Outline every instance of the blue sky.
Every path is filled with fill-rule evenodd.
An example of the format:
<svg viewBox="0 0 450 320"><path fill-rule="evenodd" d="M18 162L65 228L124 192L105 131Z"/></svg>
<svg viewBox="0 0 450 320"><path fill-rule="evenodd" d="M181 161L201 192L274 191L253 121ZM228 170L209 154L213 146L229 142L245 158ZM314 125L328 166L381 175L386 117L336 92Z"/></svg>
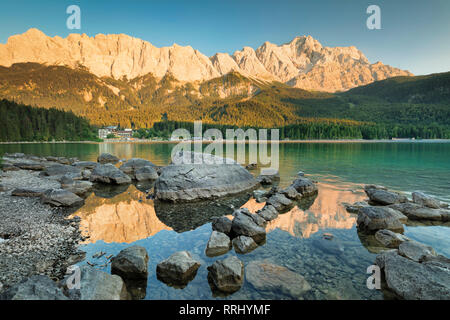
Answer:
<svg viewBox="0 0 450 320"><path fill-rule="evenodd" d="M233 53L245 46L256 48L266 41L278 44L288 42L298 35L311 35L326 46L355 46L362 50L371 62L379 61L419 74L450 71L450 0L310 0L270 0L220 0L160 1L150 0L107 1L101 0L48 0L34 1L14 0L0 3L0 43L5 43L10 35L26 32L31 27L38 28L48 35L65 37L70 33L85 33L92 37L96 34L124 33L146 40L159 47L174 44L189 45L209 56L217 52ZM79 5L82 13L82 30L68 30L66 26L66 8L73 3ZM366 9L371 3L381 7L382 30L368 30L366 26Z"/></svg>

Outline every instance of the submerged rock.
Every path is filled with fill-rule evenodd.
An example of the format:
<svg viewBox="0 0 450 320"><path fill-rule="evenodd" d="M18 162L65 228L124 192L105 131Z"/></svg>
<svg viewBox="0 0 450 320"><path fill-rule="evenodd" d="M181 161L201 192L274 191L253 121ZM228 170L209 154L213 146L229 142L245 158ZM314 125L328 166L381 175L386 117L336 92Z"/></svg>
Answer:
<svg viewBox="0 0 450 320"><path fill-rule="evenodd" d="M110 163L111 164L115 164L119 162L119 159L115 156L108 153L103 153L97 157L97 162L102 164L106 164Z"/></svg>
<svg viewBox="0 0 450 320"><path fill-rule="evenodd" d="M131 184L131 178L113 165L111 164L98 164L92 172L90 178L90 182L98 182L108 184L115 184L119 185L126 184Z"/></svg>
<svg viewBox="0 0 450 320"><path fill-rule="evenodd" d="M124 282L119 275L111 275L107 273L88 266L82 266L80 269L80 285L79 289L75 288L69 289L67 285L67 278L64 282L64 289L67 295L73 300L129 300L129 295Z"/></svg>
<svg viewBox="0 0 450 320"><path fill-rule="evenodd" d="M387 229L393 231L398 231L402 232L404 230L403 225L407 220L407 217L400 212L396 210L390 208L384 207L376 207L370 206L361 208L358 212L357 223L358 229L365 232L372 233L382 229Z"/></svg>
<svg viewBox="0 0 450 320"><path fill-rule="evenodd" d="M312 242L313 246L326 253L334 255L340 255L344 252L344 248L338 240L333 237L334 238L328 238L330 239L319 237L321 238L316 238L312 240Z"/></svg>
<svg viewBox="0 0 450 320"><path fill-rule="evenodd" d="M141 246L135 245L122 250L119 254L111 259L111 273L119 275L123 279L147 279L148 273L148 263L149 257L147 252L145 248Z"/></svg>
<svg viewBox="0 0 450 320"><path fill-rule="evenodd" d="M450 300L450 263L446 263L444 259L440 260L440 265L436 265L436 262L428 262L418 263L399 255L397 249L383 252L376 257L376 263L383 271L387 287L397 296L407 300Z"/></svg>
<svg viewBox="0 0 450 320"><path fill-rule="evenodd" d="M241 287L243 283L244 277L244 266L242 262L236 256L231 256L223 260L218 260L212 265L207 268L209 272L208 274L208 278L218 290L224 292L228 293L232 293L238 291Z"/></svg>
<svg viewBox="0 0 450 320"><path fill-rule="evenodd" d="M263 261L252 261L247 265L245 274L248 282L258 291L275 294L279 294L280 293L294 299L298 299L311 289L311 285L306 281L304 277L284 267Z"/></svg>
<svg viewBox="0 0 450 320"><path fill-rule="evenodd" d="M158 279L168 284L173 285L179 285L183 286L195 278L197 271L201 264L200 262L192 258L191 254L187 251L181 251L173 254L168 258L157 265L156 271Z"/></svg>
<svg viewBox="0 0 450 320"><path fill-rule="evenodd" d="M206 253L207 256L212 257L221 255L226 253L230 250L231 246L231 241L229 237L224 233L213 231L208 241L205 253Z"/></svg>
<svg viewBox="0 0 450 320"><path fill-rule="evenodd" d="M239 236L235 238L234 238L232 242L234 248L237 253L244 254L248 253L252 251L258 247L256 243L252 238L244 236Z"/></svg>
<svg viewBox="0 0 450 320"><path fill-rule="evenodd" d="M411 240L409 238L401 234L393 232L389 230L382 229L382 230L377 231L375 234L375 239L379 241L384 247L389 248L398 248L401 243Z"/></svg>
<svg viewBox="0 0 450 320"><path fill-rule="evenodd" d="M0 300L70 300L63 293L63 291L58 286L56 282L52 281L49 277L41 275L34 275L20 283L17 284L8 289L2 294L0 294Z"/></svg>
<svg viewBox="0 0 450 320"><path fill-rule="evenodd" d="M164 201L191 201L215 198L242 193L256 187L258 183L248 171L233 160L221 158L207 154L191 153L186 153L188 159L192 159L192 163L182 162L183 157L183 153L174 159L174 163L163 168L159 177L155 185L155 198ZM196 164L196 161L204 161L200 164Z"/></svg>
<svg viewBox="0 0 450 320"><path fill-rule="evenodd" d="M61 189L50 189L43 194L41 198L43 203L49 204L58 207L73 207L81 205L84 203L84 200L75 194L69 191Z"/></svg>

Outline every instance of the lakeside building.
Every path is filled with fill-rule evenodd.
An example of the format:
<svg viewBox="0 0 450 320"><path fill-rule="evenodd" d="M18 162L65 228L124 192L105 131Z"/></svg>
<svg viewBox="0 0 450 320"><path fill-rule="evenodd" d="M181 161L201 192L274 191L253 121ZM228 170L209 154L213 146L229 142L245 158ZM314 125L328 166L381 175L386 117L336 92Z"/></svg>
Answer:
<svg viewBox="0 0 450 320"><path fill-rule="evenodd" d="M98 135L100 139L106 139L108 135L112 134L120 138L127 139L128 139L132 138L133 134L133 130L129 129L119 130L117 126L107 126L109 127L102 128L98 130Z"/></svg>

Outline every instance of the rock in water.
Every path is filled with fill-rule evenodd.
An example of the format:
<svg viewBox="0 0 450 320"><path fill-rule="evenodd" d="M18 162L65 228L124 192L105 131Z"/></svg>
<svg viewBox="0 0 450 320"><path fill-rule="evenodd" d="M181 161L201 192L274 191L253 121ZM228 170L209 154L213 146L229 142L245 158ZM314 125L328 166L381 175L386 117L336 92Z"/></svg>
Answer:
<svg viewBox="0 0 450 320"><path fill-rule="evenodd" d="M191 254L187 251L181 251L173 254L167 259L159 263L156 270L157 275L158 279L168 284L173 285L178 285L183 286L195 278L197 271L201 264L200 262L192 258Z"/></svg>
<svg viewBox="0 0 450 320"><path fill-rule="evenodd" d="M442 220L447 222L446 217L449 211L442 209L433 209L428 207L424 207L418 204L414 203L402 203L398 204L395 204L388 207L399 211L406 215L410 220L419 220L438 221Z"/></svg>
<svg viewBox="0 0 450 320"><path fill-rule="evenodd" d="M207 247L205 252L207 256L212 257L221 255L226 253L230 250L231 246L231 241L229 237L224 233L213 231L207 244Z"/></svg>
<svg viewBox="0 0 450 320"><path fill-rule="evenodd" d="M233 160L222 158L207 154L187 152L175 157L173 164L163 168L160 176L156 182L155 187L155 198L164 201L190 201L223 197L229 195L238 194L252 189L256 187L258 183L248 171ZM186 155L187 160L183 162L183 155ZM200 161L202 164L195 164Z"/></svg>
<svg viewBox="0 0 450 320"><path fill-rule="evenodd" d="M214 217L212 220L212 229L216 231L221 232L227 235L230 235L232 225L232 221L228 218L224 216L220 217Z"/></svg>
<svg viewBox="0 0 450 320"><path fill-rule="evenodd" d="M387 229L393 231L398 231L402 232L404 230L403 225L407 220L407 217L400 212L396 210L390 208L384 207L374 207L370 206L361 208L358 212L357 223L358 229L363 232L374 233L379 230L383 229Z"/></svg>
<svg viewBox="0 0 450 320"><path fill-rule="evenodd" d="M338 240L334 238L331 238L330 240L320 237L322 238L317 238L313 239L312 244L317 248L326 253L334 255L340 255L344 252L344 248Z"/></svg>
<svg viewBox="0 0 450 320"><path fill-rule="evenodd" d="M93 169L97 166L98 163L90 161L77 161L79 162L75 162L71 165L82 170L88 169L92 170Z"/></svg>
<svg viewBox="0 0 450 320"><path fill-rule="evenodd" d="M416 191L412 193L412 196L413 202L418 204L424 206L435 209L441 209L441 202L421 192Z"/></svg>
<svg viewBox="0 0 450 320"><path fill-rule="evenodd" d="M295 299L301 298L305 293L312 289L310 285L301 275L291 271L287 268L262 261L252 261L247 265L245 274L248 282L258 291L275 294L282 293L282 294Z"/></svg>
<svg viewBox="0 0 450 320"><path fill-rule="evenodd" d="M378 240L384 247L389 248L398 248L400 244L411 239L401 234L393 232L392 231L383 229L376 232L375 235L376 240Z"/></svg>
<svg viewBox="0 0 450 320"><path fill-rule="evenodd" d="M294 181L291 186L295 188L296 191L304 196L310 196L315 194L319 191L317 187L312 181L307 178L301 176L294 180Z"/></svg>
<svg viewBox="0 0 450 320"><path fill-rule="evenodd" d="M150 171L150 169L147 169L143 171L140 170L146 167L153 168L154 173L151 174L156 174L156 178L158 178L156 170L157 169L155 165L151 162L147 160L138 158L134 158L129 160L120 167L119 169L125 173L129 175L134 179L139 181L137 176L136 175L139 171L141 175L147 172L148 174Z"/></svg>
<svg viewBox="0 0 450 320"><path fill-rule="evenodd" d="M241 287L243 283L244 277L244 265L236 256L231 256L223 260L218 260L212 265L208 267L208 276L209 280L213 283L216 288L222 292L231 293L238 291Z"/></svg>
<svg viewBox="0 0 450 320"><path fill-rule="evenodd" d="M146 166L136 170L135 175L135 180L140 181L147 181L154 180L158 179L158 174L155 168L156 167Z"/></svg>
<svg viewBox="0 0 450 320"><path fill-rule="evenodd" d="M252 238L244 236L239 236L235 238L234 238L232 242L234 248L237 253L244 254L248 253L252 251L258 247L256 243Z"/></svg>
<svg viewBox="0 0 450 320"><path fill-rule="evenodd" d="M253 238L256 243L260 243L264 241L266 237L266 232L265 228L255 222L253 215L246 212L241 209L234 212L235 217L232 222L232 231L234 235L239 236L241 235Z"/></svg>
<svg viewBox="0 0 450 320"><path fill-rule="evenodd" d="M80 269L80 289L73 288L69 289L67 286L67 277L64 282L66 294L73 300L129 300L129 295L124 282L119 275L111 275L107 273L88 266L82 266Z"/></svg>
<svg viewBox="0 0 450 320"><path fill-rule="evenodd" d="M270 185L280 180L280 176L278 170L270 169L262 169L261 174L255 179L263 185Z"/></svg>
<svg viewBox="0 0 450 320"><path fill-rule="evenodd" d="M97 158L97 162L102 164L106 164L110 163L111 164L115 164L119 162L119 159L113 155L112 155L108 153L103 153Z"/></svg>
<svg viewBox="0 0 450 320"><path fill-rule="evenodd" d="M119 275L123 279L147 279L148 273L148 263L149 257L147 252L145 248L140 246L135 245L120 251L118 255L112 258L111 263L111 273Z"/></svg>
<svg viewBox="0 0 450 320"><path fill-rule="evenodd" d="M131 178L113 165L111 164L98 164L92 172L90 176L90 182L98 182L108 184L115 184L119 185L126 184L131 184Z"/></svg>
<svg viewBox="0 0 450 320"><path fill-rule="evenodd" d="M263 207L263 209L257 212L258 215L267 221L271 221L277 218L278 216L278 212L273 205L267 205Z"/></svg>
<svg viewBox="0 0 450 320"><path fill-rule="evenodd" d="M410 240L411 241L406 241L400 244L398 249L398 253L403 256L411 260L416 262L420 262L424 261L427 257L436 256L437 255L433 248L430 246L425 245L416 241Z"/></svg>
<svg viewBox="0 0 450 320"><path fill-rule="evenodd" d="M85 195L93 189L93 185L92 183L88 181L84 181L74 180L69 177L63 176L61 179L61 187L66 190L71 192L79 196L83 196Z"/></svg>
<svg viewBox="0 0 450 320"><path fill-rule="evenodd" d="M277 193L269 198L265 204L270 205L274 207L278 212L284 212L290 210L294 205L294 204L290 199L286 198L283 194L279 193Z"/></svg>
<svg viewBox="0 0 450 320"><path fill-rule="evenodd" d="M383 270L386 283L388 288L401 298L408 300L450 300L450 263L442 259L438 265L434 261L419 263L399 255L396 249L383 252L376 257L376 264Z"/></svg>
<svg viewBox="0 0 450 320"><path fill-rule="evenodd" d="M407 200L406 196L398 194L399 193L391 192L386 190L375 188L365 188L365 191L371 201L372 202L376 204L383 205L388 205L407 202Z"/></svg>
<svg viewBox="0 0 450 320"><path fill-rule="evenodd" d="M58 287L56 283L46 276L40 275L35 275L22 282L13 286L0 295L0 300L70 300L63 293L63 291Z"/></svg>
<svg viewBox="0 0 450 320"><path fill-rule="evenodd" d="M69 191L61 189L50 189L43 194L41 198L43 203L46 203L58 207L73 207L81 205L84 203L84 200L75 194Z"/></svg>

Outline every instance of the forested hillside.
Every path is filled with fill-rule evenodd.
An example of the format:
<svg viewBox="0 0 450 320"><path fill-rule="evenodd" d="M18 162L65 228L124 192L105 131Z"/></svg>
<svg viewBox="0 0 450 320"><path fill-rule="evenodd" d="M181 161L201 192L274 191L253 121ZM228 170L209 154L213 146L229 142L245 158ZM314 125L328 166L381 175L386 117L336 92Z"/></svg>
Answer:
<svg viewBox="0 0 450 320"><path fill-rule="evenodd" d="M35 108L18 104L5 100L0 100L0 141L43 141L62 140L71 141L94 140L98 139L95 131L86 120L75 115L71 112L66 112L54 109L49 109Z"/></svg>

